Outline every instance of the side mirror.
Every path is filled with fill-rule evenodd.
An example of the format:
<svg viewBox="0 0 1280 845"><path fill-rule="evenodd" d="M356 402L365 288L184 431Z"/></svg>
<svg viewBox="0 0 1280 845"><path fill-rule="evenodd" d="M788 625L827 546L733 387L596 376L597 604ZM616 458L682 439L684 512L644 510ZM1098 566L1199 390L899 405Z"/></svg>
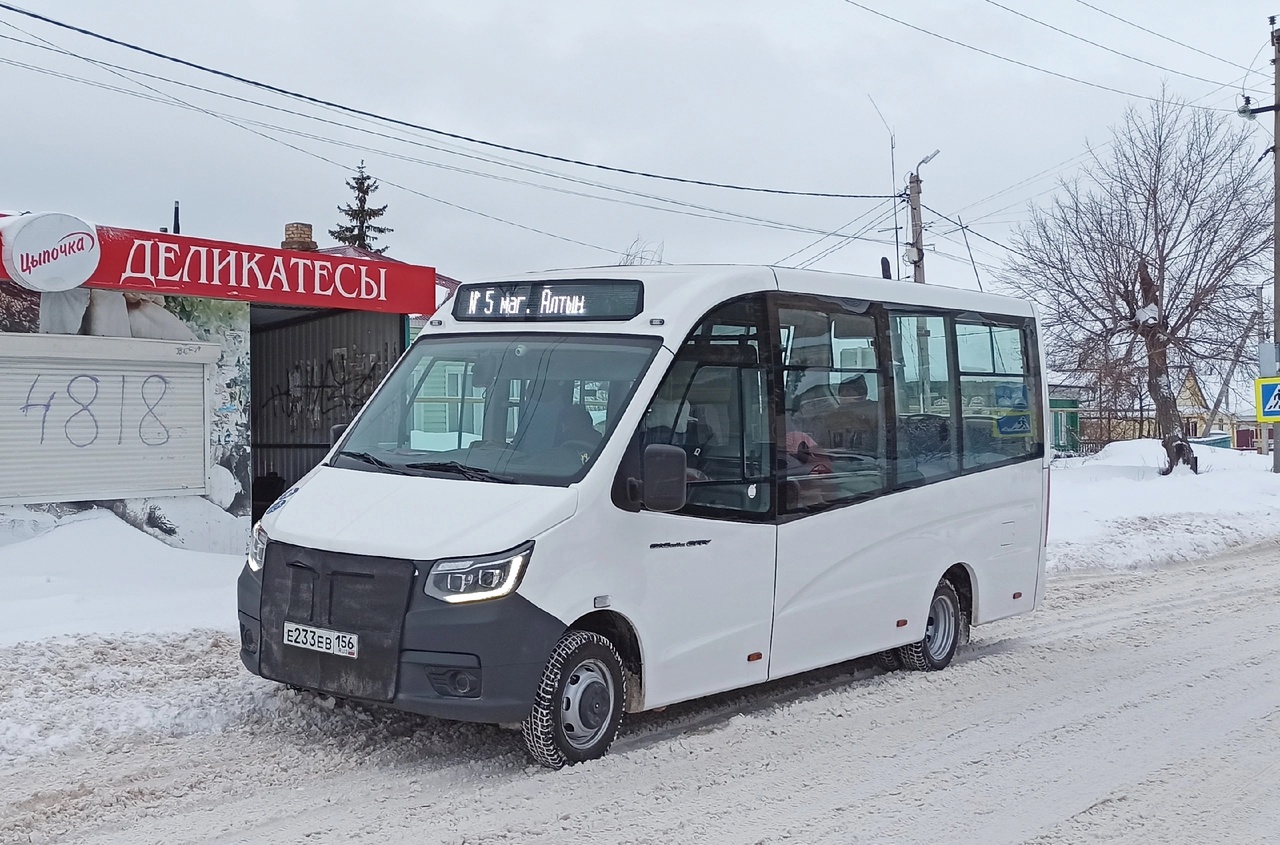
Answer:
<svg viewBox="0 0 1280 845"><path fill-rule="evenodd" d="M686 480L687 456L684 450L677 446L661 444L649 444L643 454L643 487L642 502L647 509L659 512L672 512L682 509L686 502Z"/></svg>
<svg viewBox="0 0 1280 845"><path fill-rule="evenodd" d="M342 423L331 426L330 431L330 442L331 446L335 445L348 427L349 423Z"/></svg>

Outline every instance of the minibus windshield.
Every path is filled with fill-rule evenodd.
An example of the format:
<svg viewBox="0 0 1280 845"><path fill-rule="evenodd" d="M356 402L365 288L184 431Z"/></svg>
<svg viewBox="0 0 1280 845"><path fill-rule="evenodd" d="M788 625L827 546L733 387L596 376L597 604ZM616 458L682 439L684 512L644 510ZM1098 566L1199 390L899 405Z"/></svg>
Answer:
<svg viewBox="0 0 1280 845"><path fill-rule="evenodd" d="M521 483L564 486L582 478L612 431L660 344L659 338L547 333L520 333L430 337L417 340L377 392L342 442L330 465L373 472L449 477L482 482Z"/></svg>

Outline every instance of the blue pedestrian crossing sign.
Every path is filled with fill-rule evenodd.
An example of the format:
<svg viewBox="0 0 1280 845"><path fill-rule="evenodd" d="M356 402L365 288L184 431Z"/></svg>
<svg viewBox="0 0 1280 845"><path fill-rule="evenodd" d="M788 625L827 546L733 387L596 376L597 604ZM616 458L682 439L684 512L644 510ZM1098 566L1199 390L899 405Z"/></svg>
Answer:
<svg viewBox="0 0 1280 845"><path fill-rule="evenodd" d="M1256 417L1257 421L1265 423L1280 423L1280 377L1270 377L1255 379L1255 397Z"/></svg>

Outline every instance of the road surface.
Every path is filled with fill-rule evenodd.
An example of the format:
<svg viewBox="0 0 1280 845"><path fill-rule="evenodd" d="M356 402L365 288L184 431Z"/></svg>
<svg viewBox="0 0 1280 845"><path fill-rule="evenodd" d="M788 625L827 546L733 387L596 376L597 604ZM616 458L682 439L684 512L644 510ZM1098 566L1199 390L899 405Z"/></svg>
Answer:
<svg viewBox="0 0 1280 845"><path fill-rule="evenodd" d="M978 628L951 668L941 673L882 673L863 662L630 719L609 757L555 773L528 765L517 733L350 707L282 690L241 670L232 638L206 630L185 636L100 638L23 645L0 655L0 763L0 842L141 843L243 842L498 843L900 843L1267 842L1280 834L1280 543L1271 542L1192 564L1139 574L1072 575L1051 580L1045 605L1037 614Z"/></svg>

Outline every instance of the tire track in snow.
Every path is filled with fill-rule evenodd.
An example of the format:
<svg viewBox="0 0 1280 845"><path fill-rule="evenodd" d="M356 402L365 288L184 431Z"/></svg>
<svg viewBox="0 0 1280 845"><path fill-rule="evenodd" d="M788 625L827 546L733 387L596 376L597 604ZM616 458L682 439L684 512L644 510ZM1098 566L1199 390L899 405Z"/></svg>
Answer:
<svg viewBox="0 0 1280 845"><path fill-rule="evenodd" d="M1239 770L1268 772L1261 742L1274 754L1275 712L1280 706L1280 658L1272 646L1280 632L1280 575L1274 543L1208 561L1142 574L1054 578L1042 612L985 626L952 669L936 674L878 673L856 663L634 719L612 756L559 773L527 767L515 733L353 708L328 709L316 700L273 689L238 672L215 673L215 688L150 678L145 648L123 660L120 689L190 696L189 707L224 714L207 732L183 732L160 720L131 733L86 732L56 752L0 774L0 838L106 843L296 840L488 842L904 842L948 840L1070 842L1150 830L1176 842L1175 829L1155 821L1184 814L1193 825L1206 806L1229 806L1242 787ZM104 690L63 681L47 690L93 717L92 698ZM1237 803L1219 833L1256 831L1257 819ZM68 646L67 666L55 675L73 680L82 646ZM1261 811L1276 814L1277 798L1263 793ZM204 659L235 659L229 655L211 647ZM1143 814L1143 827L1131 828L1133 807Z"/></svg>

